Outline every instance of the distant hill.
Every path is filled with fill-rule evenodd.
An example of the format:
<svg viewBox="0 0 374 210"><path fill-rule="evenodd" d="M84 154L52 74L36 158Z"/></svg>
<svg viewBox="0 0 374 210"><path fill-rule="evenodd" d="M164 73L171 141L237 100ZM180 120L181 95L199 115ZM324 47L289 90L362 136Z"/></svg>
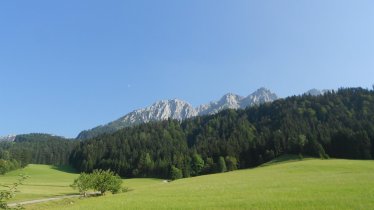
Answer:
<svg viewBox="0 0 374 210"><path fill-rule="evenodd" d="M214 114L225 109L244 109L251 106L273 101L278 99L277 95L265 88L261 88L246 97L241 96L231 93L224 95L220 100L201 105L195 108L187 102L178 99L166 100L162 100L155 103L148 107L136 110L120 118L105 125L99 126L89 130L83 131L78 135L77 139L87 139L92 138L104 133L112 133L120 129L136 125L153 121L158 121L170 119L183 120L193 117Z"/></svg>
<svg viewBox="0 0 374 210"><path fill-rule="evenodd" d="M26 134L16 135L14 139L15 142L33 141L37 141L60 140L74 140L72 139L68 139L63 137L50 134L40 133L29 133L31 134Z"/></svg>
<svg viewBox="0 0 374 210"><path fill-rule="evenodd" d="M6 136L0 137L0 142L13 142L15 140L16 136L17 135L10 135Z"/></svg>
<svg viewBox="0 0 374 210"><path fill-rule="evenodd" d="M28 134L11 135L0 137L0 142L15 142L30 141L49 140L73 140L75 139L70 139L63 137L50 134L40 133L32 133Z"/></svg>
<svg viewBox="0 0 374 210"><path fill-rule="evenodd" d="M6 141L0 142L0 159L2 159L3 151L8 151L10 155L10 158L17 160L23 167L31 163L40 164L63 165L69 165L69 157L73 148L80 142L73 140L75 139L67 139L63 137L40 133L32 133L30 134L25 134L14 136L12 142Z"/></svg>

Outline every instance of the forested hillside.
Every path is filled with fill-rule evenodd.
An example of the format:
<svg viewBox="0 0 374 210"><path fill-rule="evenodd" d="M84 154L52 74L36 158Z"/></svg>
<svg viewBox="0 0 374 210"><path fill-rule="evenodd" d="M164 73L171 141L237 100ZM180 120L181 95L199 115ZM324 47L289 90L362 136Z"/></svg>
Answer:
<svg viewBox="0 0 374 210"><path fill-rule="evenodd" d="M336 92L332 91L320 96L303 95L290 97L243 110L226 110L211 116L198 117L181 122L173 120L145 124L130 128L126 128L115 133L103 135L90 140L82 141L73 151L70 158L70 162L73 166L82 171L91 171L96 168L111 169L123 176L130 177L150 177L177 178L244 168L256 166L275 157L286 153L315 156L324 158L331 157L359 159L371 159L374 155L374 91L360 88L347 88Z"/></svg>
<svg viewBox="0 0 374 210"><path fill-rule="evenodd" d="M0 142L0 159L7 160L16 160L22 168L28 164L33 163L39 164L62 165L69 165L69 157L72 150L78 143L78 142L71 140L66 139L62 137L49 135L49 134L36 134L17 135L14 142Z"/></svg>

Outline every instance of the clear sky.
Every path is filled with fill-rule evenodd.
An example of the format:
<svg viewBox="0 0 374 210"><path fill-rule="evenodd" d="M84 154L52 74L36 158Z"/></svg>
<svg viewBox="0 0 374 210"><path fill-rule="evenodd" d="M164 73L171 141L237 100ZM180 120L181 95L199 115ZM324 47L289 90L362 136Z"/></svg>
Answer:
<svg viewBox="0 0 374 210"><path fill-rule="evenodd" d="M155 100L177 98L188 101L194 106L218 99L227 92L232 92L245 96L263 85L282 97L301 93L311 88L326 89L353 86L371 87L374 82L374 1L370 0L224 0L117 0L64 0L60 1L42 0L11 0L0 2L0 135L39 132L74 137L81 131L114 120L131 111L152 104Z"/></svg>

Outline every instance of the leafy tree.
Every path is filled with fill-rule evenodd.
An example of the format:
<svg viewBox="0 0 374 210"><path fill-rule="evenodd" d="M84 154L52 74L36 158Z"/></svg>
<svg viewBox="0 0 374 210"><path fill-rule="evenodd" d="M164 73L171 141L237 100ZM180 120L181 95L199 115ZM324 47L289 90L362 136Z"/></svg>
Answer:
<svg viewBox="0 0 374 210"><path fill-rule="evenodd" d="M179 170L181 169L174 167L176 166L171 166L171 170L170 171L171 175L170 176L171 180L174 180L179 179L183 177L182 170Z"/></svg>
<svg viewBox="0 0 374 210"><path fill-rule="evenodd" d="M220 155L218 162L218 172L226 172L227 170L225 159L221 156Z"/></svg>
<svg viewBox="0 0 374 210"><path fill-rule="evenodd" d="M213 158L209 157L207 158L206 159L205 164L203 169L202 172L202 173L207 174L215 172L216 164L214 162Z"/></svg>
<svg viewBox="0 0 374 210"><path fill-rule="evenodd" d="M191 165L192 169L192 175L197 176L195 175L199 175L204 167L204 161L200 155L196 154L195 153L192 157Z"/></svg>
<svg viewBox="0 0 374 210"><path fill-rule="evenodd" d="M306 136L302 134L301 134L296 137L291 137L290 140L290 151L294 152L292 153L296 153L298 154L303 152L303 149L307 141L306 138Z"/></svg>
<svg viewBox="0 0 374 210"><path fill-rule="evenodd" d="M86 198L88 190L94 190L100 192L101 195L103 195L108 191L112 192L113 194L116 193L120 192L122 183L122 179L117 175L113 172L109 170L104 170L98 169L100 170L94 170L93 173L88 174L86 173L81 173L79 177L75 179L73 184L70 186L74 188L74 189L78 189L80 193L84 195Z"/></svg>
<svg viewBox="0 0 374 210"><path fill-rule="evenodd" d="M2 159L0 159L0 174L4 174L10 171L17 169L21 167L18 161L17 161L13 159L8 160Z"/></svg>
<svg viewBox="0 0 374 210"><path fill-rule="evenodd" d="M6 160L10 160L11 159L10 152L7 150L1 150L0 159Z"/></svg>
<svg viewBox="0 0 374 210"><path fill-rule="evenodd" d="M70 186L74 189L78 189L79 192L85 196L83 197L87 197L87 191L91 189L93 189L93 176L90 174L85 173L81 173L79 177L73 181L75 182Z"/></svg>
<svg viewBox="0 0 374 210"><path fill-rule="evenodd" d="M225 160L227 168L227 171L230 171L237 170L238 163L236 158L231 156L226 156Z"/></svg>
<svg viewBox="0 0 374 210"><path fill-rule="evenodd" d="M105 170L97 169L99 170L94 170L92 174L91 173L92 179L92 186L94 190L98 191L103 195L108 191L112 192L113 194L116 193L120 192L122 183L122 179L117 175L113 172L109 170Z"/></svg>

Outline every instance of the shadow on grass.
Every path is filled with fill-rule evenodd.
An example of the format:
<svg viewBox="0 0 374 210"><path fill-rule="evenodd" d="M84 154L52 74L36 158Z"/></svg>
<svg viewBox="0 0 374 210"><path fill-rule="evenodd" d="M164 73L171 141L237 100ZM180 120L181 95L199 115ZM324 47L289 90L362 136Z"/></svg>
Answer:
<svg viewBox="0 0 374 210"><path fill-rule="evenodd" d="M48 184L50 185L46 184L29 184L25 183L27 184L23 184L27 186L42 187L58 187L65 188L68 186L64 185L58 185Z"/></svg>
<svg viewBox="0 0 374 210"><path fill-rule="evenodd" d="M268 162L261 165L260 166L260 167L274 165L284 163L286 163L300 161L311 158L309 157L300 157L299 155L295 155L290 154L286 155L282 155Z"/></svg>
<svg viewBox="0 0 374 210"><path fill-rule="evenodd" d="M52 169L67 173L75 174L79 173L79 172L70 166L52 166Z"/></svg>

